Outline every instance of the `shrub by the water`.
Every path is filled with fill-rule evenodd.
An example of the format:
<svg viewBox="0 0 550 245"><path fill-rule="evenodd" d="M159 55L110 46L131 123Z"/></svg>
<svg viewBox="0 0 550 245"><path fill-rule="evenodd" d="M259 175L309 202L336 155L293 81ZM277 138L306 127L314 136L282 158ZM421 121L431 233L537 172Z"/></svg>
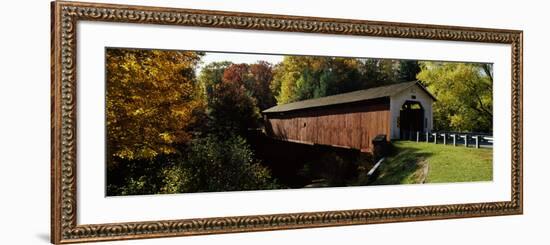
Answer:
<svg viewBox="0 0 550 245"><path fill-rule="evenodd" d="M243 138L239 136L233 135L226 137L222 137L214 135L209 135L205 137L193 140L181 166L185 173L190 179L185 186L181 186L180 192L224 191L250 190L261 189L272 189L277 187L271 177L269 169L263 166L255 159L249 146Z"/></svg>

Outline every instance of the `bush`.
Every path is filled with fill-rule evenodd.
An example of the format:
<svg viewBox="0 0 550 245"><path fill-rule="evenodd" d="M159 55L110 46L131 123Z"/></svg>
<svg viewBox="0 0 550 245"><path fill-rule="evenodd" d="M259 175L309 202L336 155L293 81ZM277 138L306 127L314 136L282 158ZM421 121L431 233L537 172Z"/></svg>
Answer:
<svg viewBox="0 0 550 245"><path fill-rule="evenodd" d="M274 189L279 187L272 178L269 169L260 164L254 157L250 147L242 137L234 135L222 136L209 135L191 141L190 145L179 155L161 156L149 161L128 161L123 164L123 172L117 171L117 177L112 170L108 180L109 184L107 190L108 195L131 195L177 193L250 190L267 189Z"/></svg>
<svg viewBox="0 0 550 245"><path fill-rule="evenodd" d="M278 187L272 179L269 170L254 159L253 154L245 140L239 136L231 135L223 138L219 136L211 135L206 136L192 141L189 148L177 169L172 171L178 177L168 177L165 181L165 186L171 186L166 189L175 188L179 192L199 192L253 190L262 189L273 189Z"/></svg>
<svg viewBox="0 0 550 245"><path fill-rule="evenodd" d="M107 172L107 196L130 195L139 195L161 193L175 193L173 185L176 181L176 176L180 177L183 174L174 174L180 170L177 167L179 159L178 154L163 154L151 159L131 160L117 158L117 164L109 168Z"/></svg>

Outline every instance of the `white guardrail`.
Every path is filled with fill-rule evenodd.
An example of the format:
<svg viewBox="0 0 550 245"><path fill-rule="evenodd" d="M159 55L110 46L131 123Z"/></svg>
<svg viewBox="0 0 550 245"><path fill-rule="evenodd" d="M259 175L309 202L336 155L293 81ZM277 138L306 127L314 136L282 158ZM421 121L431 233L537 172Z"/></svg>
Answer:
<svg viewBox="0 0 550 245"><path fill-rule="evenodd" d="M417 142L422 142L448 145L451 141L453 146L462 145L466 147L485 148L492 148L494 141L494 137L491 135L476 133L440 132L423 132L417 131L415 132L408 132L403 133L401 139L408 140L414 140Z"/></svg>

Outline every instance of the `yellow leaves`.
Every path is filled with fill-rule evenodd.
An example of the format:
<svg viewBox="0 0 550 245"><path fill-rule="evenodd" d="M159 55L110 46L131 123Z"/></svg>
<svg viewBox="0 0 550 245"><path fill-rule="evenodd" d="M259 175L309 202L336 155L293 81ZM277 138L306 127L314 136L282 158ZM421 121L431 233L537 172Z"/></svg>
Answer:
<svg viewBox="0 0 550 245"><path fill-rule="evenodd" d="M194 121L193 110L201 104L196 101L194 75L183 72L185 70L194 70L200 56L195 52L155 50L121 49L107 49L106 56L107 82L106 114L107 124L107 146L112 155L125 159L149 159L161 154L169 154L175 151L172 144L179 143L185 143L191 139L186 131L189 124Z"/></svg>
<svg viewBox="0 0 550 245"><path fill-rule="evenodd" d="M158 147L160 153L167 154L175 153L175 148L171 146L166 145L162 145Z"/></svg>
<svg viewBox="0 0 550 245"><path fill-rule="evenodd" d="M169 133L169 132L166 132L159 134L159 136L164 142L169 144L172 143L173 143L175 136Z"/></svg>
<svg viewBox="0 0 550 245"><path fill-rule="evenodd" d="M173 167L166 168L162 170L162 175L165 176L163 180L163 185L160 190L160 193L165 194L177 193L180 188L185 185L188 180L187 174L184 170L184 169L178 166L171 166Z"/></svg>
<svg viewBox="0 0 550 245"><path fill-rule="evenodd" d="M464 126L467 122L463 116L458 114L457 114L450 116L450 123L453 128L457 129L457 131L463 131L463 124Z"/></svg>
<svg viewBox="0 0 550 245"><path fill-rule="evenodd" d="M492 131L492 78L485 73L483 68L487 68L487 64L448 62L421 62L421 71L417 76L418 79L425 83L430 91L434 93L438 100L434 105L434 123L437 129L441 130L488 131Z"/></svg>
<svg viewBox="0 0 550 245"><path fill-rule="evenodd" d="M145 113L145 110L142 108L138 108L140 109L135 110L132 112L131 113L132 116L137 116L141 115Z"/></svg>
<svg viewBox="0 0 550 245"><path fill-rule="evenodd" d="M148 147L146 147L137 151L137 155L136 158L147 159L151 159L155 157L160 153Z"/></svg>
<svg viewBox="0 0 550 245"><path fill-rule="evenodd" d="M115 153L116 156L123 159L127 159L131 160L134 159L134 152L130 150L127 148L122 148L124 149L120 149L116 152Z"/></svg>
<svg viewBox="0 0 550 245"><path fill-rule="evenodd" d="M296 83L300 76L300 72L286 72L279 78L281 79L280 86L280 91L278 96L277 97L278 104L284 104L292 102L294 102L296 99L294 95L296 94Z"/></svg>

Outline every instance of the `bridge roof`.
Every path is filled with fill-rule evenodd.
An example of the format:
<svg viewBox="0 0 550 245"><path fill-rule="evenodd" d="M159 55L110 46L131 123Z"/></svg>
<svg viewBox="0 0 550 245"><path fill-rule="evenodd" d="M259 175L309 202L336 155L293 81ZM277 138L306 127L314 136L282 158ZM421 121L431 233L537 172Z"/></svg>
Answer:
<svg viewBox="0 0 550 245"><path fill-rule="evenodd" d="M284 112L309 108L321 107L325 106L349 103L362 101L386 97L390 97L413 86L418 86L435 101L437 100L424 86L417 81L400 83L377 87L340 94L318 98L305 100L286 104L278 105L265 110L261 113L271 113Z"/></svg>

